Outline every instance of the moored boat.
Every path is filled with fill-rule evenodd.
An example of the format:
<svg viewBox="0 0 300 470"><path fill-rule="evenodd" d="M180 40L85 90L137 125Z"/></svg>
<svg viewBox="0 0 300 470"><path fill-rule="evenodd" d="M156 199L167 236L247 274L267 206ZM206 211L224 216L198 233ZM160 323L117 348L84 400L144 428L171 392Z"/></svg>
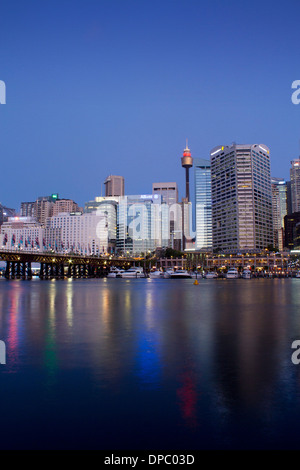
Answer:
<svg viewBox="0 0 300 470"><path fill-rule="evenodd" d="M242 278L245 279L251 279L252 275L251 277L251 271L249 269L245 269L242 273Z"/></svg>
<svg viewBox="0 0 300 470"><path fill-rule="evenodd" d="M171 280L172 279L176 279L191 278L191 274L186 270L180 269L178 269L170 275Z"/></svg>
<svg viewBox="0 0 300 470"><path fill-rule="evenodd" d="M205 279L214 279L218 277L218 274L214 271L210 271L208 272L204 275Z"/></svg>
<svg viewBox="0 0 300 470"><path fill-rule="evenodd" d="M110 270L110 271L107 276L107 278L121 278L122 273L126 271L124 270L116 267L112 267Z"/></svg>
<svg viewBox="0 0 300 470"><path fill-rule="evenodd" d="M121 276L123 278L145 278L146 276L144 272L143 268L139 267L132 267L122 273Z"/></svg>
<svg viewBox="0 0 300 470"><path fill-rule="evenodd" d="M235 268L231 268L227 271L226 275L226 279L235 279L239 277L238 270Z"/></svg>
<svg viewBox="0 0 300 470"><path fill-rule="evenodd" d="M149 277L152 279L157 279L164 278L164 272L157 270L156 271L152 271L149 273Z"/></svg>

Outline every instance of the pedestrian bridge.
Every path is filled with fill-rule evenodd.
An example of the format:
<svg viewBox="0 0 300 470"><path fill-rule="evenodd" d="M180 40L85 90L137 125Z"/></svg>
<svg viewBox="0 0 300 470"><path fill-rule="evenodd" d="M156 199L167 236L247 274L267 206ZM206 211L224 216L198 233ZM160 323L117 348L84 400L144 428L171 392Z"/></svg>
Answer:
<svg viewBox="0 0 300 470"><path fill-rule="evenodd" d="M39 275L41 279L48 279L70 277L74 278L87 277L104 277L109 270L111 266L116 266L128 269L131 265L140 264L135 258L114 257L110 256L102 257L90 255L91 256L85 256L73 254L43 253L32 251L22 251L0 250L0 260L6 262L5 277L8 279L32 279L32 263L40 263L40 273Z"/></svg>

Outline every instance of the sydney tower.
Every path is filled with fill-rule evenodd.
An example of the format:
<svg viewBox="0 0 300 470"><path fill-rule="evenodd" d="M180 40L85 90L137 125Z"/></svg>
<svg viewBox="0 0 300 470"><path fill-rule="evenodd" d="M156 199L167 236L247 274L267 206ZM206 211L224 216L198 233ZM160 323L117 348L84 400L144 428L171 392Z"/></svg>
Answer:
<svg viewBox="0 0 300 470"><path fill-rule="evenodd" d="M188 144L186 141L186 147L184 150L182 158L181 156L181 160L182 168L183 166L186 170L186 202L189 202L190 198L189 187L189 170L193 165L193 158L192 160L190 149L188 148Z"/></svg>

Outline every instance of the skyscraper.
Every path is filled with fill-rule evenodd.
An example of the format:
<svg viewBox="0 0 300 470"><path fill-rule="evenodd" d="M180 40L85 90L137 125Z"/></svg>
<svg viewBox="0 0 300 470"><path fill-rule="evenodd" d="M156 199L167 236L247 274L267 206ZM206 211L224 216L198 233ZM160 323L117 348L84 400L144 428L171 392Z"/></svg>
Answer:
<svg viewBox="0 0 300 470"><path fill-rule="evenodd" d="M195 184L195 208L196 230L196 239L195 250L205 250L207 251L212 249L212 220L211 197L211 165L209 160L194 158Z"/></svg>
<svg viewBox="0 0 300 470"><path fill-rule="evenodd" d="M106 179L104 183L105 185L105 195L106 197L113 196L124 196L124 177L121 176L111 175L106 178Z"/></svg>
<svg viewBox="0 0 300 470"><path fill-rule="evenodd" d="M212 149L211 154L212 202L212 220L213 248L229 252L244 251L259 251L266 248L273 243L272 202L270 167L270 155L268 147L262 144L248 145L241 145L233 144L229 146L219 146Z"/></svg>
<svg viewBox="0 0 300 470"><path fill-rule="evenodd" d="M300 159L296 159L292 161L291 162L290 174L291 186L291 195L292 209L292 213L300 211Z"/></svg>
<svg viewBox="0 0 300 470"><path fill-rule="evenodd" d="M284 245L284 218L287 214L287 184L285 180L277 178L271 178L272 194L272 201L273 219L274 241L274 246L277 247L282 252Z"/></svg>

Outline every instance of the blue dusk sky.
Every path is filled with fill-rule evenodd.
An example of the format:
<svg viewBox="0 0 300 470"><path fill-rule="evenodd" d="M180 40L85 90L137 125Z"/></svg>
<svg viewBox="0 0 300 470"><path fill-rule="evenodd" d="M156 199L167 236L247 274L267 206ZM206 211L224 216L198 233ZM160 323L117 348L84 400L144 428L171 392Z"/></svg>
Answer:
<svg viewBox="0 0 300 470"><path fill-rule="evenodd" d="M184 173L180 161L187 137L193 157L208 158L213 146L235 143L263 143L270 147L272 176L289 178L290 160L300 156L300 107L291 103L292 82L300 78L299 58L300 34L300 0L273 1L197 0L2 0L0 8L0 79L6 83L6 105L0 105L1 203L19 209L21 201L30 201L57 191L61 197L72 198L81 205L101 194L104 178L110 174L124 175L126 194L151 193L152 182L178 181L181 197L184 192Z"/></svg>

